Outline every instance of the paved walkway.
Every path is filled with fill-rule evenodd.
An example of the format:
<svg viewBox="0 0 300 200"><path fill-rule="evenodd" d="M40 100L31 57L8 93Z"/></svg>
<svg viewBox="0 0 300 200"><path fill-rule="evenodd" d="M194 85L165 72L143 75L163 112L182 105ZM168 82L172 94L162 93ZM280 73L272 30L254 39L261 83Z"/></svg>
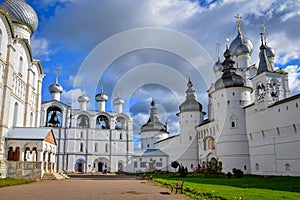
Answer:
<svg viewBox="0 0 300 200"><path fill-rule="evenodd" d="M157 186L144 180L139 180L132 177L116 176L112 177L104 176L86 176L82 177L78 176L79 177L74 177L68 180L54 181L42 181L30 184L16 186L12 186L0 188L0 200L66 200L83 199L81 200L95 199L114 200L118 199L127 200L135 199L156 200L161 199L168 200L166 199L179 200L187 200L188 198L180 194L170 193L170 189Z"/></svg>

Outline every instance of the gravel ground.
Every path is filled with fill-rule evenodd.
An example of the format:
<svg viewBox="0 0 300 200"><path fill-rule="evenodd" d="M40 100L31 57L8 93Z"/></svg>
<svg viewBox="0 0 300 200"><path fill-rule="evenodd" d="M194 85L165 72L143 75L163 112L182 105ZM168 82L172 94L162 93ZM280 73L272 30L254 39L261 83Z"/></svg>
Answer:
<svg viewBox="0 0 300 200"><path fill-rule="evenodd" d="M166 199L178 200L187 200L188 198L180 194L171 193L170 189L157 186L153 183L149 183L144 180L139 180L134 177L120 176L75 176L68 180L52 181L53 180L36 182L31 184L12 186L0 188L0 200L66 200L91 199L97 199L114 200L118 199L127 200L136 199L155 200L161 199L168 200Z"/></svg>

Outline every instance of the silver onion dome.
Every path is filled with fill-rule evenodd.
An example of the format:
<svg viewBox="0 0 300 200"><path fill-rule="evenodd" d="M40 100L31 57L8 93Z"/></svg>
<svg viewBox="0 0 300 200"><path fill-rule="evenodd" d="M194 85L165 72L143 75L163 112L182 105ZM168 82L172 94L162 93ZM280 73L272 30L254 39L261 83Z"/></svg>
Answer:
<svg viewBox="0 0 300 200"><path fill-rule="evenodd" d="M89 97L84 94L78 97L78 101L79 103L83 102L87 102L85 103L89 102Z"/></svg>
<svg viewBox="0 0 300 200"><path fill-rule="evenodd" d="M38 18L36 13L32 7L28 4L27 4L25 0L7 0L0 4L0 9L8 13L9 16L12 22L18 23L26 26L30 29L33 34L37 29L38 25Z"/></svg>
<svg viewBox="0 0 300 200"><path fill-rule="evenodd" d="M107 101L108 100L108 96L106 95L102 92L98 93L95 97L95 99L97 102L102 101Z"/></svg>
<svg viewBox="0 0 300 200"><path fill-rule="evenodd" d="M232 41L229 47L229 49L232 53L233 55L237 56L248 53L250 55L252 54L253 50L253 45L251 41L247 38L246 37L242 37L240 33L239 33L237 37Z"/></svg>
<svg viewBox="0 0 300 200"><path fill-rule="evenodd" d="M62 93L63 91L63 87L57 82L54 83L48 87L49 92L51 93L55 92Z"/></svg>
<svg viewBox="0 0 300 200"><path fill-rule="evenodd" d="M113 105L124 104L124 100L122 98L118 97L115 99L114 99L113 103L115 104Z"/></svg>
<svg viewBox="0 0 300 200"><path fill-rule="evenodd" d="M274 49L266 45L266 56L269 58L274 58L275 57L275 53Z"/></svg>
<svg viewBox="0 0 300 200"><path fill-rule="evenodd" d="M215 73L220 72L222 72L223 68L222 64L220 60L219 60L214 64L213 69Z"/></svg>
<svg viewBox="0 0 300 200"><path fill-rule="evenodd" d="M186 99L179 107L180 112L193 111L202 111L202 105L197 101L196 100L194 94L195 91L194 91L192 82L189 80L188 84L187 82L188 89L186 91L186 95L187 93Z"/></svg>

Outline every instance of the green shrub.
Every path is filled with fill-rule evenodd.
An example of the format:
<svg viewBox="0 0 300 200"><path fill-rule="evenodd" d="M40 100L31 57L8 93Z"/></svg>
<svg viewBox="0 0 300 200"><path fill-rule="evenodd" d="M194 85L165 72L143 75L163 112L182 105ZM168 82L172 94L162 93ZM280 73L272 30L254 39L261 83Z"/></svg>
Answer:
<svg viewBox="0 0 300 200"><path fill-rule="evenodd" d="M242 170L234 168L232 171L234 176L234 177L239 178L243 178L244 173L243 172Z"/></svg>

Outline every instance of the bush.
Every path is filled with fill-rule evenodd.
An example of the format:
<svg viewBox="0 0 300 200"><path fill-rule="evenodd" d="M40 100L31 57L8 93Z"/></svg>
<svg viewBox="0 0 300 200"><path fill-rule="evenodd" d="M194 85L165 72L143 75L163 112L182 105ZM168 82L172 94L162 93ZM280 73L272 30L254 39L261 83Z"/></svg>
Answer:
<svg viewBox="0 0 300 200"><path fill-rule="evenodd" d="M231 179L233 174L230 172L229 172L226 174L227 178Z"/></svg>
<svg viewBox="0 0 300 200"><path fill-rule="evenodd" d="M232 171L235 177L238 178L243 178L243 171L239 169L234 168Z"/></svg>

